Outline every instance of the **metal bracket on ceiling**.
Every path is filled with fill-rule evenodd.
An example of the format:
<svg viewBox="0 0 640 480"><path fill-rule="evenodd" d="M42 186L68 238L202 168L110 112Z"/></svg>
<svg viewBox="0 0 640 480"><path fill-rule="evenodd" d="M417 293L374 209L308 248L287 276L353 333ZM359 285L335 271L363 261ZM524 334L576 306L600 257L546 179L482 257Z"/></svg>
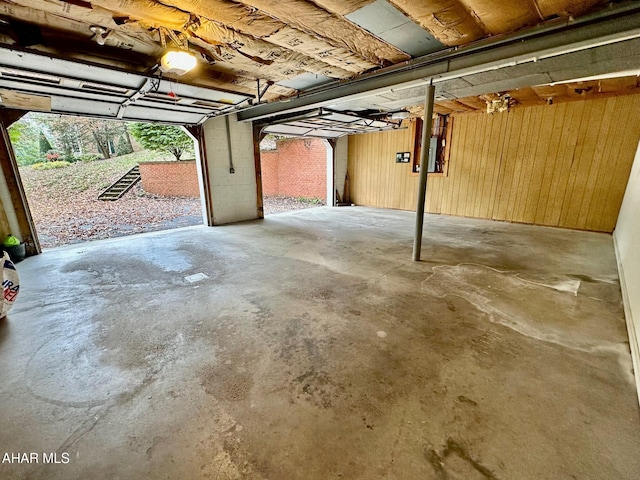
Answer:
<svg viewBox="0 0 640 480"><path fill-rule="evenodd" d="M233 112L238 110L238 105L231 105L228 107L215 112L211 112L204 115L196 124L202 124L208 120L208 119L223 116L227 116Z"/></svg>
<svg viewBox="0 0 640 480"><path fill-rule="evenodd" d="M152 78L148 78L143 84L142 86L138 88L134 94L121 103L118 109L117 116L118 119L122 119L127 107L143 96L147 93L151 91L156 91L159 87L159 79Z"/></svg>
<svg viewBox="0 0 640 480"><path fill-rule="evenodd" d="M257 94L256 96L257 102L254 103L252 100L249 100L249 104L252 105L256 105L260 103L264 95L267 91L274 83L274 82L270 80L266 82L266 84L262 90L261 91L260 84L260 79L256 79L257 83Z"/></svg>

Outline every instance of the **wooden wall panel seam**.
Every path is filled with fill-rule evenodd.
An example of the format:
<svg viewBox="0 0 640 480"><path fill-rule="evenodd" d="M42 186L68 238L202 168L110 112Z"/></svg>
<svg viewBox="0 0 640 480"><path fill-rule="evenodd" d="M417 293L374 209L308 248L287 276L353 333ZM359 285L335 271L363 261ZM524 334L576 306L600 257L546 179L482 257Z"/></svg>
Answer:
<svg viewBox="0 0 640 480"><path fill-rule="evenodd" d="M613 161L610 165L611 171L615 173L611 180L604 205L603 231L613 231L624 193L625 192L629 174L633 163L633 155L629 153L637 148L638 142L640 135L640 122L636 121L625 121L623 127L619 133L619 138L617 144L617 153L611 157ZM624 120L632 119L636 119L640 117L640 96L634 96L634 102L624 103L629 109L629 114L623 118L618 111L617 116Z"/></svg>
<svg viewBox="0 0 640 480"><path fill-rule="evenodd" d="M512 117L508 115L502 115L502 121L501 134L502 140L501 145L496 153L498 157L497 160L495 168L494 166L493 190L489 199L489 218L496 219L498 214L496 213L500 206L500 198L502 194L502 184L503 172L506 166L504 158L508 144L507 139L509 139L511 130L513 126Z"/></svg>
<svg viewBox="0 0 640 480"><path fill-rule="evenodd" d="M576 183L578 179L578 174L582 165L584 145L587 137L588 129L591 119L591 112L594 106L590 101L585 107L578 121L579 125L575 148L572 156L567 187L564 193L560 218L559 225L571 225L573 221L572 214L573 205L570 200L574 197L576 187Z"/></svg>
<svg viewBox="0 0 640 480"><path fill-rule="evenodd" d="M526 197L523 218L526 223L534 223L535 219L536 211L539 201L550 145L550 141L537 141L535 146L531 168L531 172L530 181ZM536 109L540 116L540 125L537 133L540 139L550 139L554 123L554 118L553 111L548 109Z"/></svg>
<svg viewBox="0 0 640 480"><path fill-rule="evenodd" d="M545 110L550 113L553 119L551 132L549 139L544 170L538 202L536 208L536 213L534 219L534 223L545 224L546 213L549 206L551 189L553 179L556 174L556 168L560 145L561 132L564 127L565 117L568 103L564 103Z"/></svg>
<svg viewBox="0 0 640 480"><path fill-rule="evenodd" d="M499 114L474 113L453 115L452 137L449 143L450 156L447 176L427 178L427 212L610 232L614 226L640 133L640 95L631 95L521 108ZM411 164L395 164L395 152L411 151L417 133L413 123L407 130L362 135L350 137L348 162L352 183L352 197L356 203L370 206L415 210L417 176L411 174Z"/></svg>
<svg viewBox="0 0 640 480"><path fill-rule="evenodd" d="M575 152L580 130L580 125L582 114L585 106L583 102L573 104L569 104L569 121L564 123L567 134L563 136L562 146L560 152L560 164L556 164L556 171L553 179L558 181L552 184L553 194L553 207L547 224L553 226L560 226L564 203L567 191L568 191L571 177L571 170L575 157Z"/></svg>
<svg viewBox="0 0 640 480"><path fill-rule="evenodd" d="M614 123L601 120L592 152L589 154L590 158L590 162L589 171L586 177L584 189L579 209L578 223L577 226L580 229L585 229L591 217L591 206L597 191L597 184L600 173L600 167L603 163L604 146L610 134L610 128ZM603 101L604 107L602 119L611 118L614 112L613 107L614 102L610 102L608 98L607 100Z"/></svg>
<svg viewBox="0 0 640 480"><path fill-rule="evenodd" d="M613 122L602 122L606 130L604 137L598 145L598 152L596 155L597 163L597 167L590 182L591 190L585 207L588 212L585 218L584 226L591 225L596 226L601 224L601 219L604 211L598 207L601 203L603 199L603 189L605 184L611 173L610 168L606 159L613 146L612 140L615 138L615 130L618 126ZM612 101L607 104L608 110L612 111L616 111L616 102Z"/></svg>

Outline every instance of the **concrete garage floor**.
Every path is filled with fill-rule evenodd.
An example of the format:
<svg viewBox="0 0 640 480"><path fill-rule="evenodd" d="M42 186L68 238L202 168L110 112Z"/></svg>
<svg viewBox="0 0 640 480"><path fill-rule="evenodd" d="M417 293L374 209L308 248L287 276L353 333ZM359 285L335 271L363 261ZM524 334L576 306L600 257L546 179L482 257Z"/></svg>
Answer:
<svg viewBox="0 0 640 480"><path fill-rule="evenodd" d="M411 263L412 213L353 207L311 209L272 216L266 220L214 228L194 227L57 249L18 264L23 287L9 319L0 324L0 453L35 452L39 462L0 464L1 479L419 479L637 479L640 474L640 422L611 237L607 235L439 216L427 216L423 263ZM69 463L43 464L43 453L54 453Z"/></svg>

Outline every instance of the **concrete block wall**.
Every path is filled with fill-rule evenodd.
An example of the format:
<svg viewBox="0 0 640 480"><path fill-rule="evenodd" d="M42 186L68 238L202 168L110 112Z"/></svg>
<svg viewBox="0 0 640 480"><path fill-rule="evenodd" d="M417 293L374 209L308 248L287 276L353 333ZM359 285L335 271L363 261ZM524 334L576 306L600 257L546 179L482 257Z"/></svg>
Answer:
<svg viewBox="0 0 640 480"><path fill-rule="evenodd" d="M208 169L205 173L208 177L213 215L213 224L218 225L258 218L256 173L253 149L253 139L252 124L248 122L241 123L237 121L237 115L228 115L229 123L229 135L231 146L231 153L228 147L226 117L220 117L212 118L203 123ZM230 158L234 166L234 173L230 173Z"/></svg>
<svg viewBox="0 0 640 480"><path fill-rule="evenodd" d="M335 150L335 164L334 171L335 181L334 179L335 188L339 192L341 197L343 197L344 193L345 180L347 171L348 161L348 136L344 136L337 139ZM333 193L335 196L335 189Z"/></svg>
<svg viewBox="0 0 640 480"><path fill-rule="evenodd" d="M195 160L183 160L181 161L171 161L141 162L139 165L141 177L142 187L144 191L152 194L166 196L193 197L198 198L200 194L198 182L198 177Z"/></svg>
<svg viewBox="0 0 640 480"><path fill-rule="evenodd" d="M322 139L308 138L277 140L277 149L273 151L261 151L261 158L263 195L279 195L295 197L309 197L326 199L327 165L327 149Z"/></svg>

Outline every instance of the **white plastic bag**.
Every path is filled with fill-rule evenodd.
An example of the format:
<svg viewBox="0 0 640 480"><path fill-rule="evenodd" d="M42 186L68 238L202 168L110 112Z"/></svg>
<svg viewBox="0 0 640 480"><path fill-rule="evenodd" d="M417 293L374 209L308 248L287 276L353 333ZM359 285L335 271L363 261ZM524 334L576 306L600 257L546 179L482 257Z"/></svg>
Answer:
<svg viewBox="0 0 640 480"><path fill-rule="evenodd" d="M0 311L0 318L5 317L15 301L19 291L20 286L19 283L19 277L16 269L8 254L5 251L1 261L2 262L3 286L3 299Z"/></svg>

